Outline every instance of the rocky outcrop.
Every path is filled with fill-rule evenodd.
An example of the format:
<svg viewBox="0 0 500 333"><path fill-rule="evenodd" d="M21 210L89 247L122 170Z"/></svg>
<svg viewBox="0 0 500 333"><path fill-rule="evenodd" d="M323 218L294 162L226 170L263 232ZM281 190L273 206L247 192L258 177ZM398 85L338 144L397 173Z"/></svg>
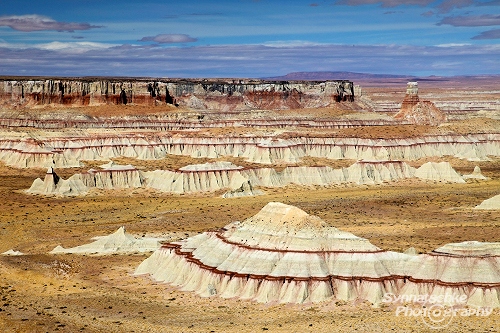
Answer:
<svg viewBox="0 0 500 333"><path fill-rule="evenodd" d="M399 113L394 116L395 119L404 121L407 123L421 125L430 125L435 126L440 124L446 121L446 115L440 110L435 106L435 104L429 101L422 101L412 106L410 110L405 109L403 112L403 107Z"/></svg>
<svg viewBox="0 0 500 333"><path fill-rule="evenodd" d="M418 94L418 83L416 82L408 82L407 87L406 94L404 99L401 105L401 112L404 113L410 112L414 106L418 104L420 102Z"/></svg>
<svg viewBox="0 0 500 333"><path fill-rule="evenodd" d="M88 254L101 255L121 253L149 252L154 251L160 247L160 242L163 239L153 238L136 238L125 231L125 227L122 226L112 234L106 236L98 237L94 242L66 249L59 245L50 252L52 254Z"/></svg>
<svg viewBox="0 0 500 333"><path fill-rule="evenodd" d="M312 303L335 299L344 301L367 300L372 303L380 303L383 295L387 293L396 293L402 281L402 266L409 256L400 253L385 251L373 245L367 240L331 226L318 217L310 215L296 207L276 202L270 202L259 213L240 222L232 223L219 230L206 232L178 242L166 243L136 269L135 275L150 274L155 281L169 283L186 291L193 291L204 297L217 295L224 298L249 299L263 303Z"/></svg>
<svg viewBox="0 0 500 333"><path fill-rule="evenodd" d="M408 123L422 125L438 125L446 121L446 115L440 110L430 101L420 101L418 94L418 82L408 82L406 94L401 106L400 111L393 117L397 120L404 121Z"/></svg>
<svg viewBox="0 0 500 333"><path fill-rule="evenodd" d="M172 136L168 133L160 133L153 135L121 135L107 134L106 136L82 135L62 137L37 137L37 139L15 137L0 139L0 160L6 164L17 168L50 167L60 168L79 167L82 160L107 160L119 157L128 157L146 160L161 159L169 154L189 156L196 158L218 158L224 156L242 157L250 162L263 164L284 163L296 163L306 156L334 159L375 160L416 160L422 158L452 156L473 161L489 160L489 156L500 156L500 134L448 135L425 136L405 139L370 139L330 137L326 138L317 137L284 139L265 137L227 137L197 138Z"/></svg>
<svg viewBox="0 0 500 333"><path fill-rule="evenodd" d="M311 107L322 107L341 101L354 102L354 87L351 81L272 81L241 79L236 80L206 79L183 80L177 79L162 80L132 79L95 79L89 78L59 79L41 78L39 79L6 79L0 80L0 104L5 104L11 106L27 106L51 104L73 106L111 104L128 104L153 105L160 103L165 103L195 109L212 109L225 111L234 110L257 109L287 109Z"/></svg>
<svg viewBox="0 0 500 333"><path fill-rule="evenodd" d="M32 185L27 191L28 193L35 194L50 195L73 196L82 195L87 193L88 189L84 183L82 182L82 178L81 174L76 174L65 180L61 178L54 172L53 168L49 167L45 176L44 181L38 178L34 181Z"/></svg>
<svg viewBox="0 0 500 333"><path fill-rule="evenodd" d="M0 119L0 127L27 127L43 129L62 129L69 128L92 129L110 128L117 129L151 129L160 131L171 130L196 129L202 129L232 127L263 128L275 127L276 128L285 128L289 127L302 128L313 128L332 129L351 128L365 126L386 126L395 125L395 121L383 119L368 120L348 119L335 119L329 120L321 119L287 118L273 119L208 119L201 115L197 112L196 119L159 119L156 117L144 117L140 119L135 117L107 118L94 117L89 119L75 119L71 120L63 119L38 119L36 117L17 118L5 117ZM216 117L223 118L225 114L221 113ZM404 124L404 122L398 122L398 124Z"/></svg>
<svg viewBox="0 0 500 333"><path fill-rule="evenodd" d="M465 183L465 181L452 167L449 162L442 162L438 163L432 162L427 162L417 169L415 173L415 177L425 180L445 182L461 183Z"/></svg>
<svg viewBox="0 0 500 333"><path fill-rule="evenodd" d="M485 200L475 207L475 209L486 210L500 210L500 194L498 195L496 195L490 198Z"/></svg>
<svg viewBox="0 0 500 333"><path fill-rule="evenodd" d="M447 162L439 163L429 162L416 169L401 161L359 161L346 168L336 169L326 166L296 166L286 167L281 172L273 168L244 168L228 162L219 162L191 165L175 170L159 170L143 172L130 166L114 166L99 170L92 169L85 173L72 175L67 181L58 177L51 168L43 181L38 178L27 192L32 194L59 195L66 196L84 194L94 188L108 190L130 188L149 188L162 192L184 194L216 192L222 190L229 190L221 196L227 198L259 195L264 193L254 187L283 187L294 184L300 186L329 186L342 184L361 185L377 185L415 177L420 179L447 182L464 183L463 179Z"/></svg>
<svg viewBox="0 0 500 333"><path fill-rule="evenodd" d="M472 173L467 175L462 175L463 179L469 179L484 180L488 180L489 178L483 175L479 166L475 166L475 167Z"/></svg>

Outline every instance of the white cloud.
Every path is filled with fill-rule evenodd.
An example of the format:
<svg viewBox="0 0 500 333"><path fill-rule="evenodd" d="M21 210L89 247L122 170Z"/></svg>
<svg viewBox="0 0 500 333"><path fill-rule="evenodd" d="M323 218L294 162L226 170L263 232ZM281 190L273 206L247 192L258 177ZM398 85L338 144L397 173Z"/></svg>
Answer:
<svg viewBox="0 0 500 333"><path fill-rule="evenodd" d="M10 16L0 16L0 26L7 26L15 30L26 32L49 30L73 32L76 30L88 30L94 28L100 28L103 26L97 26L86 23L59 22L45 16L38 15L32 14L34 15Z"/></svg>
<svg viewBox="0 0 500 333"><path fill-rule="evenodd" d="M198 40L195 38L193 38L188 35L184 34L158 34L160 35L143 37L140 41L153 41L161 44L180 43L184 43L195 42Z"/></svg>
<svg viewBox="0 0 500 333"><path fill-rule="evenodd" d="M437 47L460 47L472 45L469 43L447 43L445 44L439 44L435 46Z"/></svg>
<svg viewBox="0 0 500 333"><path fill-rule="evenodd" d="M293 47L308 46L323 45L325 44L308 41L300 40L287 40L285 41L272 41L264 42L262 45L270 47Z"/></svg>
<svg viewBox="0 0 500 333"><path fill-rule="evenodd" d="M48 43L42 44L38 44L34 47L44 50L61 51L74 51L78 52L85 51L100 49L104 49L116 46L115 44L111 44L91 42L63 42L56 41Z"/></svg>
<svg viewBox="0 0 500 333"><path fill-rule="evenodd" d="M34 46L27 53L25 49L9 47L0 47L0 75L14 75L18 74L56 76L140 76L165 77L264 77L275 76L298 71L339 71L415 75L431 74L440 75L462 75L500 73L500 45L446 45L426 47L422 46L374 45L335 45L331 44L278 47L262 45L234 45L179 47L164 47L156 45L123 45L111 47L107 44L78 42L68 43L57 42Z"/></svg>

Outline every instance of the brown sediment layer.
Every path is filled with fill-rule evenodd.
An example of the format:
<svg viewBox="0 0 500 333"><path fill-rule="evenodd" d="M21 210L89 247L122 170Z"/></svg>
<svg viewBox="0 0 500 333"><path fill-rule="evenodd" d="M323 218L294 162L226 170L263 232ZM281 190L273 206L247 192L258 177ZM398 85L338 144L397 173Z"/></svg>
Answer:
<svg viewBox="0 0 500 333"><path fill-rule="evenodd" d="M306 282L319 281L331 282L336 279L346 281L356 281L382 282L392 280L398 280L405 279L405 276L395 275L373 278L375 277L355 276L347 276L331 275L320 277L311 276L307 277L283 276L276 276L253 274L245 274L229 271L221 271L214 267L204 264L189 251L182 251L181 244L169 244L168 246L162 245L163 248L174 251L176 255L184 257L186 261L194 264L200 268L211 272L220 275L249 279L275 281L302 281ZM333 285L331 285L332 291L333 289ZM286 250L281 252L287 252ZM297 250L292 252L298 252Z"/></svg>

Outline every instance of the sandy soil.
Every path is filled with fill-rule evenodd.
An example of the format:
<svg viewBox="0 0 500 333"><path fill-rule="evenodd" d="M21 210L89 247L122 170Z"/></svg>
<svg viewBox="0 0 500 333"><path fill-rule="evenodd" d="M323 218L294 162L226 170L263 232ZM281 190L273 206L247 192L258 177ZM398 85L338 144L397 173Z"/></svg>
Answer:
<svg viewBox="0 0 500 333"><path fill-rule="evenodd" d="M500 212L474 211L473 207L500 190L498 163L485 174L495 179L487 182L470 181L466 184L439 184L410 181L378 186L317 188L311 189L290 186L284 189L266 189L267 195L249 198L223 199L207 195L189 196L125 191L103 192L81 198L50 198L26 195L15 190L29 187L36 170L25 170L16 176L4 167L0 181L1 209L0 226L0 252L13 248L29 255L18 257L0 257L0 291L1 297L0 328L23 332L81 331L94 332L109 330L116 332L251 332L267 330L277 332L330 332L335 331L386 332L390 331L425 332L425 327L419 318L396 317L393 307L374 309L367 305L337 305L328 303L290 306L257 304L250 302L214 298L206 299L153 282L147 277L132 277L133 270L148 255L120 255L100 257L72 255L51 255L45 254L58 244L68 247L89 242L91 237L110 233L123 224L134 235L156 236L167 234L181 238L251 216L268 202L277 201L295 205L322 218L332 225L366 238L381 248L402 251L412 246L420 252L430 251L446 243L469 240L496 241L500 239ZM461 318L445 330L451 332L498 331L499 313L487 318Z"/></svg>
<svg viewBox="0 0 500 333"><path fill-rule="evenodd" d="M175 239L183 238L251 216L269 202L276 201L294 205L325 220L331 225L369 239L373 244L388 250L401 251L413 246L420 252L430 251L447 243L469 240L500 242L500 211L477 211L472 208L500 191L500 160L479 163L447 158L432 161L449 161L460 173L471 173L475 165L479 165L489 181L468 180L466 184L450 184L409 180L375 186L289 187L264 189L267 195L223 200L218 194L170 195L147 190L97 191L85 197L63 198L27 195L21 190L29 188L35 178L43 176L46 169L13 169L0 164L0 253L12 248L27 254L15 257L0 256L0 332L11 332L277 332L437 332L428 328L419 317L396 316L394 306L374 308L367 304L326 303L298 305L264 305L246 301L203 298L153 281L147 276L133 276L134 269L148 256L143 254L102 256L50 255L46 253L58 245L70 247L90 242L91 237L109 234L123 224L135 236L169 236ZM412 136L448 131L478 132L486 128L499 128L497 123L477 120L474 122L454 122L446 128L421 127L346 129L329 133L362 136L385 134L389 137ZM500 311L496 310L490 317L457 318L442 332L499 332ZM130 163L142 169L175 168L189 164L214 161L210 159L192 159L181 156L170 156L160 161L138 161L130 159L116 159L120 163ZM353 161L334 161L323 159L305 158L301 165L329 165L333 167L349 166ZM88 162L85 168L58 170L64 178L103 162ZM228 159L236 164L253 167L239 159ZM427 160L411 161L412 166L424 164ZM324 114L325 110L318 110L317 115ZM95 109L96 116L104 111Z"/></svg>

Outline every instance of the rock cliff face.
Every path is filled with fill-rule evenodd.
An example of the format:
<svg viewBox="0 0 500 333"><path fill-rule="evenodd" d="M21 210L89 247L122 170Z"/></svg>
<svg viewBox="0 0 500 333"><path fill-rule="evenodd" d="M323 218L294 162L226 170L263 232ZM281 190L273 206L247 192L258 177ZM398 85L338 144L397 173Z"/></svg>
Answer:
<svg viewBox="0 0 500 333"><path fill-rule="evenodd" d="M419 103L418 88L418 83L416 82L408 82L407 87L406 94L404 99L401 105L401 113L406 113L411 111L413 107Z"/></svg>
<svg viewBox="0 0 500 333"><path fill-rule="evenodd" d="M406 94L401 106L400 110L394 117L395 119L404 121L412 124L425 125L438 125L446 121L446 115L440 110L430 101L420 101L418 94L418 82L408 82Z"/></svg>
<svg viewBox="0 0 500 333"><path fill-rule="evenodd" d="M285 109L309 107L323 107L338 102L345 101L350 102L354 101L354 87L351 81L274 81L252 80L224 80L196 79L190 80L170 79L166 80L128 79L94 79L88 78L76 79L13 79L5 78L0 80L0 103L9 106L28 106L50 104L58 104L71 106L111 104L127 104L154 105L160 103L164 103L197 109L238 110L251 109Z"/></svg>

